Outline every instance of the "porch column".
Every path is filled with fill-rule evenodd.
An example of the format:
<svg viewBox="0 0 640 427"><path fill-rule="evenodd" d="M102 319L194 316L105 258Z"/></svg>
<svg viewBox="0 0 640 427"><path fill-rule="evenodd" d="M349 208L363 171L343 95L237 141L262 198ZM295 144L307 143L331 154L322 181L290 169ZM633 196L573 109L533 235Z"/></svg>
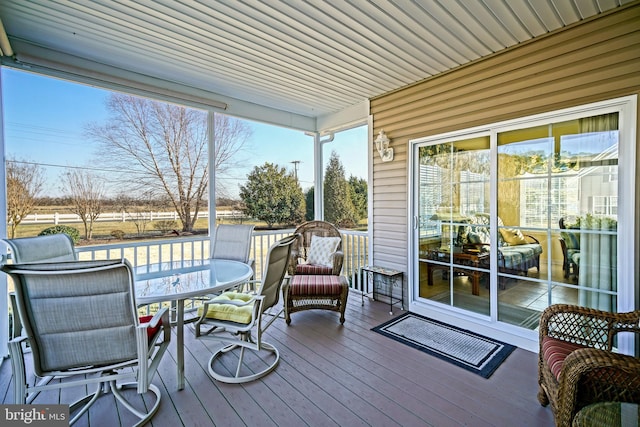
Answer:
<svg viewBox="0 0 640 427"><path fill-rule="evenodd" d="M210 110L209 110L207 119L208 123L207 129L208 135L208 163L209 167L208 196L208 205L209 213L208 218L209 240L210 244L209 253L212 254L213 244L215 236L216 216L216 201L215 178L215 160L216 156L215 137L215 112Z"/></svg>
<svg viewBox="0 0 640 427"><path fill-rule="evenodd" d="M6 274L0 274L0 365L8 353L9 330L8 303L8 286ZM4 132L0 132L0 160L0 217L7 218L7 206L6 163L6 152L5 147ZM0 247L0 264L4 264L6 261L5 257L8 251L8 247L3 243ZM5 220L0 221L0 235L3 238L7 237L7 225ZM0 103L0 129L4 130L2 103ZM0 81L0 100L2 97L2 81Z"/></svg>
<svg viewBox="0 0 640 427"><path fill-rule="evenodd" d="M324 172L323 167L323 145L334 140L334 133L332 132L326 135L324 139L322 139L320 133L316 132L306 134L314 137L314 220L324 220L324 199L323 176Z"/></svg>

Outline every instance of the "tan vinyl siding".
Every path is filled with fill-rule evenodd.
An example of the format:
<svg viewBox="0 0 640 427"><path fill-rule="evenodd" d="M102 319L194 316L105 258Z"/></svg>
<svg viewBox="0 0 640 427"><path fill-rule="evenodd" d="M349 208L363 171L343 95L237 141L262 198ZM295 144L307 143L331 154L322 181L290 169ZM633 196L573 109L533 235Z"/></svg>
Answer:
<svg viewBox="0 0 640 427"><path fill-rule="evenodd" d="M395 156L393 162L382 163L378 155L374 152L373 207L373 263L407 272L409 265L408 256L409 252L407 231L409 218L408 205L408 141L412 139L496 122L622 96L640 93L640 2L617 11L545 36L454 70L371 100L370 109L373 119L373 135L383 128L390 139Z"/></svg>

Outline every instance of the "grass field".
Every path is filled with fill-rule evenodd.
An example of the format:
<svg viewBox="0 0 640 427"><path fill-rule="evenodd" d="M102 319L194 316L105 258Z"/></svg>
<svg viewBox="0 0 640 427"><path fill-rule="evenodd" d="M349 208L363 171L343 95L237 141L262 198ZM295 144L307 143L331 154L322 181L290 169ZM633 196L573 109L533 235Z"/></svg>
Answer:
<svg viewBox="0 0 640 427"><path fill-rule="evenodd" d="M134 222L130 221L100 221L93 224L93 240L114 240L110 233L115 230L120 230L124 232L126 238L142 238L159 237L164 235L154 227L157 221L152 221L146 225L144 234L139 234ZM18 225L15 237L26 237L38 235L41 231L55 225L50 223L44 223L40 224L32 224ZM260 228L264 228L268 225L263 222L252 220L244 220L241 222L237 220L227 219L222 219L217 223L246 224L252 224ZM202 218L197 220L193 231L197 234L207 233L208 229L208 219ZM84 240L84 227L82 223L65 223L65 225L75 228L80 232L81 240ZM359 223L355 230L367 230L367 220L366 219ZM181 229L180 222L176 221L175 227L176 231Z"/></svg>
<svg viewBox="0 0 640 427"><path fill-rule="evenodd" d="M143 234L139 234L134 222L129 221L125 222L117 221L100 221L93 224L93 240L116 240L111 236L111 232L115 230L120 230L124 232L127 239L134 238L145 238L160 237L164 235L154 227L156 220L146 224L145 230ZM55 225L50 223L46 224L33 224L19 225L16 231L16 237L25 237L38 235L41 231ZM194 233L207 233L208 229L208 218L197 219L194 229ZM80 232L81 240L78 244L83 244L84 238L84 227L82 223L65 223L65 225L75 228ZM263 223L246 221L242 223L252 223L257 226L265 224ZM180 223L177 220L174 228L177 230L181 229ZM229 220L224 220L225 223L229 223Z"/></svg>

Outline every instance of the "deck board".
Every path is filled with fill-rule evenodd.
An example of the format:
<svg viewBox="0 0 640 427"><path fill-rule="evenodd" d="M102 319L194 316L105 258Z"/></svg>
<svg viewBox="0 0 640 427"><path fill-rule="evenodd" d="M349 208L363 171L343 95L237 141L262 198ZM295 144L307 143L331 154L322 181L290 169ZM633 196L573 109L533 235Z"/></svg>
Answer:
<svg viewBox="0 0 640 427"><path fill-rule="evenodd" d="M280 426L297 425L320 426L513 426L554 426L551 409L541 407L537 401L537 359L536 354L517 348L490 378L486 379L434 357L373 332L371 328L391 318L388 305L366 299L363 307L360 295L350 295L344 326L339 324L337 313L325 311L306 311L293 314L290 327L282 320L274 323L263 338L280 349L281 361L276 370L260 380L240 385L223 384L211 379L207 371L209 357L218 344L212 340L196 339L189 325L185 334L185 361L186 385L184 390L176 391L175 347L171 345L160 366L154 382L162 391L162 403L151 423L155 427L194 426ZM76 425L93 427L130 425L131 417L114 409L113 398L107 397ZM12 403L10 362L6 359L0 368L0 397L4 403ZM36 403L44 403L44 397L68 403L79 394L69 389L57 395L48 394L39 397ZM401 310L394 306L394 315L400 314Z"/></svg>

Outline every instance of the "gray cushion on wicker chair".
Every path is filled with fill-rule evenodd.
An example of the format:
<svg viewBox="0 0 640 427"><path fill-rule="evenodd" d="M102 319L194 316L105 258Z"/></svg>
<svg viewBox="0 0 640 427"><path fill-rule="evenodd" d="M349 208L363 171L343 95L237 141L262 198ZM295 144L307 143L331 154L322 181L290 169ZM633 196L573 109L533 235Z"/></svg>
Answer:
<svg viewBox="0 0 640 427"><path fill-rule="evenodd" d="M3 266L2 270L11 276L15 284L17 307L26 335L12 340L10 344L14 383L14 398L16 404L30 403L53 377L65 377L65 381L50 384L61 388L74 386L74 379L83 384L96 383L96 392L72 404L70 410L74 423L104 391L109 389L119 401L126 402L119 389L135 387L138 393L152 392L157 398L149 410L143 411L124 405L140 419L139 426L148 421L158 409L161 391L151 383L161 357L167 349L170 338L168 311L164 308L150 320L141 323L137 313L133 275L131 265L125 260L111 261L75 261L55 263L16 264ZM22 342L28 340L32 351L33 372L46 381L31 386L25 382L25 366ZM123 380L132 381L125 384L115 382Z"/></svg>

